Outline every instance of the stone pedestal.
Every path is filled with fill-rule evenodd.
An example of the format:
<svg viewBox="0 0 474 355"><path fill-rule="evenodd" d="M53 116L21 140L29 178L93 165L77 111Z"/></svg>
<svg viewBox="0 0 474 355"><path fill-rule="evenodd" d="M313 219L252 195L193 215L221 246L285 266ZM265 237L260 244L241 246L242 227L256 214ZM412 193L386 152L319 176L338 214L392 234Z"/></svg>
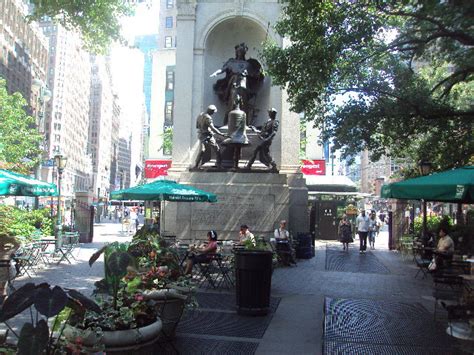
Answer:
<svg viewBox="0 0 474 355"><path fill-rule="evenodd" d="M220 240L234 240L238 239L240 225L247 224L254 235L268 237L272 235L274 230L278 225L279 220L284 219L288 220L289 231L295 236L299 232L305 232L309 231L307 205L307 189L301 174L253 173L244 174L228 172L190 172L180 174L179 181L218 195L218 203L180 203L170 202L166 203L164 217L164 233L168 235L176 235L179 239L190 240L206 239L207 230L216 230Z"/></svg>

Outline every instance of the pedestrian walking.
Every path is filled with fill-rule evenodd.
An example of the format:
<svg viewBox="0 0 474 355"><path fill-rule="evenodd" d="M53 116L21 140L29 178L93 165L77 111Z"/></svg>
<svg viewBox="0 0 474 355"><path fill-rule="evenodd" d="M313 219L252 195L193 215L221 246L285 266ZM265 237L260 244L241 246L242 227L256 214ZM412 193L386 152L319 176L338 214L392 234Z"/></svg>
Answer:
<svg viewBox="0 0 474 355"><path fill-rule="evenodd" d="M366 216L365 210L362 210L360 215L356 218L357 231L359 235L360 243L360 253L365 253L367 248L367 239L369 228L369 218L370 217Z"/></svg>
<svg viewBox="0 0 474 355"><path fill-rule="evenodd" d="M369 244L370 247L373 251L375 248L375 240L379 225L376 215L375 211L372 211L369 218L369 230L368 234Z"/></svg>
<svg viewBox="0 0 474 355"><path fill-rule="evenodd" d="M338 233L340 242L343 244L343 250L348 251L349 245L349 243L351 243L354 241L352 237L352 228L351 224L346 215L343 215L343 216L339 224Z"/></svg>

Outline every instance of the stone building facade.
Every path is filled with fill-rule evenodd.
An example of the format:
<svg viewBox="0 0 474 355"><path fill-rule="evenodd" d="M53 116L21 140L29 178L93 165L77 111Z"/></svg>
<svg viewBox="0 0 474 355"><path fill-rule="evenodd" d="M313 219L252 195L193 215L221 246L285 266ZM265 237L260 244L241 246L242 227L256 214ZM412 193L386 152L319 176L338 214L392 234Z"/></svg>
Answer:
<svg viewBox="0 0 474 355"><path fill-rule="evenodd" d="M32 90L32 83L35 78L45 82L48 68L48 47L47 40L36 23L29 23L26 19L28 12L28 8L24 1L18 0L2 0L0 3L0 76L7 80L7 88L10 93L16 92L20 92L26 100L30 103L31 108L31 113L34 113L35 106L37 102L37 98Z"/></svg>

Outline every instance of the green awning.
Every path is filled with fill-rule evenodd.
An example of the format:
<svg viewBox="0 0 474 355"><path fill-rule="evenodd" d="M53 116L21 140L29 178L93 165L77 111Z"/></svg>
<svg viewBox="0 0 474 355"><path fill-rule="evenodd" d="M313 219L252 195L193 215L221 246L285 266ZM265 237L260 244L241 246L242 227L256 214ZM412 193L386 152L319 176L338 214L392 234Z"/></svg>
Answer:
<svg viewBox="0 0 474 355"><path fill-rule="evenodd" d="M397 182L382 186L381 197L386 198L406 199L415 200L435 201L457 203L474 203L474 166L466 166L457 169L436 173L429 175Z"/></svg>
<svg viewBox="0 0 474 355"><path fill-rule="evenodd" d="M188 185L183 185L171 180L158 180L148 184L141 185L126 189L111 192L111 199L122 200L148 200L165 201L188 202L217 202L217 197L215 194L204 191Z"/></svg>
<svg viewBox="0 0 474 355"><path fill-rule="evenodd" d="M23 175L6 170L0 168L0 196L58 196L56 185L41 181L25 175Z"/></svg>

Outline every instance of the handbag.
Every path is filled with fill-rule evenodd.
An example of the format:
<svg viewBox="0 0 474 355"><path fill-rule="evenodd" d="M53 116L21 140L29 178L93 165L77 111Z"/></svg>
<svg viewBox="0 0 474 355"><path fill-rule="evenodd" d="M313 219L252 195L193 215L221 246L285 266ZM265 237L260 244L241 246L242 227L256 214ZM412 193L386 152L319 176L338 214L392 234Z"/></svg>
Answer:
<svg viewBox="0 0 474 355"><path fill-rule="evenodd" d="M428 270L432 271L436 270L437 267L435 257L433 257L433 258L428 266Z"/></svg>

